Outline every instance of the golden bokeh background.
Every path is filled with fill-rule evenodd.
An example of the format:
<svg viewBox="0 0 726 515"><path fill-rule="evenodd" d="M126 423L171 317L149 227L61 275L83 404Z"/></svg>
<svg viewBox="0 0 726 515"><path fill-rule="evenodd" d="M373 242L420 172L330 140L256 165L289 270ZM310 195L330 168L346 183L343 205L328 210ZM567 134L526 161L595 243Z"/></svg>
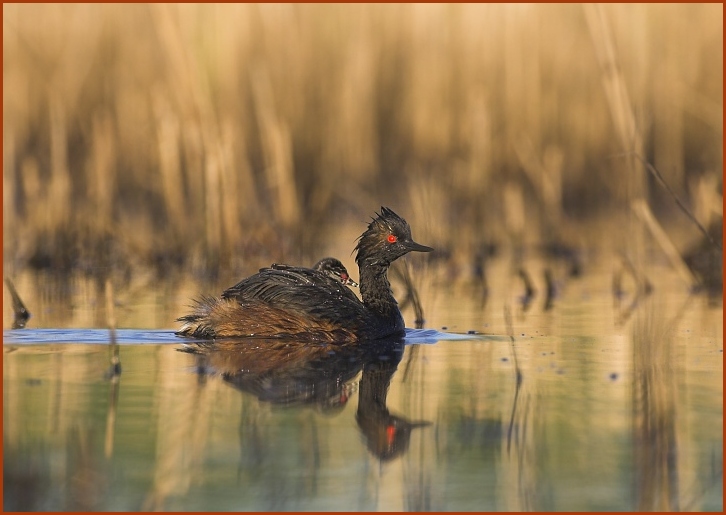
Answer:
<svg viewBox="0 0 726 515"><path fill-rule="evenodd" d="M335 5L261 4L3 4L4 90L4 252L6 269L98 270L133 265L151 265L160 270L179 264L212 271L259 255L262 262L314 255L333 227L345 221L361 222L383 203L399 209L439 250L472 248L524 225L538 240L554 237L570 222L614 213L643 197L665 221L678 215L672 200L633 157L633 152L657 166L673 190L697 210L700 190L720 190L722 181L723 6L719 4L612 5L460 4Z"/></svg>

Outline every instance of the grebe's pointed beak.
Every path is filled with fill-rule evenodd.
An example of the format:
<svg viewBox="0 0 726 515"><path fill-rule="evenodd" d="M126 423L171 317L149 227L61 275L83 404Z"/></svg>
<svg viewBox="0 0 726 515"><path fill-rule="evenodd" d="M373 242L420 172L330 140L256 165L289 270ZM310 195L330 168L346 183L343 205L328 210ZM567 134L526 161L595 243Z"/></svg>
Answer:
<svg viewBox="0 0 726 515"><path fill-rule="evenodd" d="M403 243L405 247L408 251L427 252L432 252L434 249L430 247L419 244L413 241L407 241Z"/></svg>
<svg viewBox="0 0 726 515"><path fill-rule="evenodd" d="M349 286L354 287L358 287L359 285L358 283L353 280L349 277L347 277L343 282L343 284Z"/></svg>

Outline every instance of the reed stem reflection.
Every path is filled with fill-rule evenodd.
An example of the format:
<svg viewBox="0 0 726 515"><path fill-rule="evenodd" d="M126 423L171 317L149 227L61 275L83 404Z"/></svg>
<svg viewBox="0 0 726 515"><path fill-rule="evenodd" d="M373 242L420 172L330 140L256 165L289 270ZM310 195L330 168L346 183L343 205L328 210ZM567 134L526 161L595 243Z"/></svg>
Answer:
<svg viewBox="0 0 726 515"><path fill-rule="evenodd" d="M635 492L636 507L640 511L678 511L682 510L679 472L681 451L678 440L678 418L679 392L678 381L673 380L684 370L676 358L673 339L675 329L694 299L690 295L664 322L656 323L654 319L654 311L664 312L664 304L658 305L656 298L645 305L644 310L636 319L633 328L633 351L632 424L634 448Z"/></svg>

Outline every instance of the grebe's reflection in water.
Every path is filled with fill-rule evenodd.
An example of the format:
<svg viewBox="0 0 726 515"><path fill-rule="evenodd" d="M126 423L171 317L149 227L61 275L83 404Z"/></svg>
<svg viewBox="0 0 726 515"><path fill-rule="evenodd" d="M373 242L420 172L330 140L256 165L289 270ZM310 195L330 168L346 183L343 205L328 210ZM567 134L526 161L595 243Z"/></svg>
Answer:
<svg viewBox="0 0 726 515"><path fill-rule="evenodd" d="M402 455L407 450L412 430L431 424L425 421L414 421L389 413L386 403L390 383L404 352L403 338L367 342L310 344L288 339L249 339L243 343L238 340L186 344L182 351L194 354L196 369L202 381L211 376L218 376L236 389L255 396L259 401L282 407L310 407L323 414L334 415L340 412L356 389L355 379L362 370L362 375L358 386L359 400L355 418L370 452L381 460L387 461Z"/></svg>

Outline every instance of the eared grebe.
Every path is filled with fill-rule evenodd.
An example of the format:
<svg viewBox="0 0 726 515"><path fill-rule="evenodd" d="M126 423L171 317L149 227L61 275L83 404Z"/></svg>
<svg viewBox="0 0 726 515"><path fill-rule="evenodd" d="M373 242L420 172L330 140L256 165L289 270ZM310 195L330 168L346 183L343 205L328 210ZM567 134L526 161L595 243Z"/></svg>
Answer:
<svg viewBox="0 0 726 515"><path fill-rule="evenodd" d="M356 261L359 267L362 302L339 280L317 270L299 267L265 268L223 292L220 298L204 297L198 301L194 312L177 320L185 323L177 334L201 339L251 337L294 337L298 339L329 341L360 339L375 339L405 334L404 322L387 278L387 270L393 261L411 251L429 252L434 249L413 242L408 222L384 206L360 237L356 246Z"/></svg>

